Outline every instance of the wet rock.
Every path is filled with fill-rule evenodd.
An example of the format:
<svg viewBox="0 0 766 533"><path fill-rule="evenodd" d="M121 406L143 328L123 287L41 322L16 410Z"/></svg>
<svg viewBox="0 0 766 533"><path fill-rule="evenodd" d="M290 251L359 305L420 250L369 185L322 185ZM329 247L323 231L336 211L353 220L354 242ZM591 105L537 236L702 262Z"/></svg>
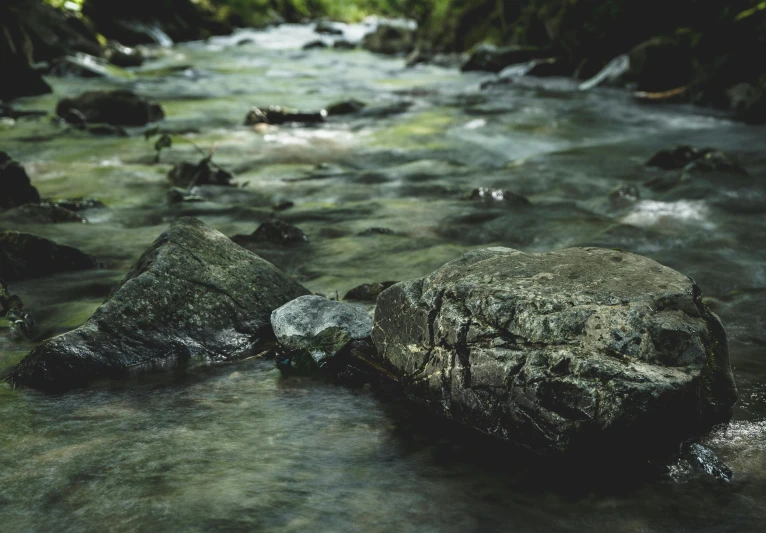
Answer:
<svg viewBox="0 0 766 533"><path fill-rule="evenodd" d="M473 190L470 194L465 197L469 200L473 200L488 203L503 203L519 205L531 205L530 201L525 196L506 190L481 187Z"/></svg>
<svg viewBox="0 0 766 533"><path fill-rule="evenodd" d="M334 41L333 48L337 50L353 50L357 48L358 44L354 42L343 39L339 39Z"/></svg>
<svg viewBox="0 0 766 533"><path fill-rule="evenodd" d="M58 273L96 269L101 267L100 263L93 257L73 247L58 244L50 240L31 234L12 231L0 232L0 275L7 281L20 280L46 276Z"/></svg>
<svg viewBox="0 0 766 533"><path fill-rule="evenodd" d="M11 209L0 214L0 220L21 223L83 223L88 222L82 216L75 212L60 206L49 203L39 203L35 204L27 204Z"/></svg>
<svg viewBox="0 0 766 533"><path fill-rule="evenodd" d="M716 150L706 150L702 156L692 161L683 168L684 174L711 172L724 172L742 174L746 175L747 171L734 159L726 153Z"/></svg>
<svg viewBox="0 0 766 533"><path fill-rule="evenodd" d="M8 329L8 336L12 340L30 339L36 332L36 324L31 315L24 311L23 304L21 300L18 296L10 294L4 280L0 277L0 326L5 325Z"/></svg>
<svg viewBox="0 0 766 533"><path fill-rule="evenodd" d="M69 198L49 200L48 203L68 210L78 212L93 209L101 209L106 208L106 205L98 199L90 197L78 197L74 198Z"/></svg>
<svg viewBox="0 0 766 533"><path fill-rule="evenodd" d="M685 145L679 145L669 149L664 149L659 151L650 158L645 164L647 166L660 168L664 170L668 170L681 169L691 162L696 160L702 157L712 149L700 149Z"/></svg>
<svg viewBox="0 0 766 533"><path fill-rule="evenodd" d="M337 24L330 21L323 20L316 23L314 29L315 33L323 35L343 35L343 30L335 25Z"/></svg>
<svg viewBox="0 0 766 533"><path fill-rule="evenodd" d="M326 115L324 110L317 112L304 112L286 108L279 106L272 106L262 109L256 107L252 108L245 118L244 125L249 126L264 124L279 125L289 123L319 123L324 122Z"/></svg>
<svg viewBox="0 0 766 533"><path fill-rule="evenodd" d="M105 59L82 53L63 57L54 60L47 72L48 75L66 78L72 77L85 78L101 78L114 77L109 70L108 63Z"/></svg>
<svg viewBox="0 0 766 533"><path fill-rule="evenodd" d="M166 192L166 200L168 205L172 205L189 202L203 202L207 200L203 197L198 195L183 188L175 187Z"/></svg>
<svg viewBox="0 0 766 533"><path fill-rule="evenodd" d="M398 283L394 281L385 281L387 282L363 284L353 288L347 292L343 298L345 300L351 300L365 302L375 302L382 291Z"/></svg>
<svg viewBox="0 0 766 533"><path fill-rule="evenodd" d="M364 36L361 45L365 49L375 53L390 55L406 55L414 50L416 42L416 29L408 24L400 24L392 22L381 22L374 31Z"/></svg>
<svg viewBox="0 0 766 533"><path fill-rule="evenodd" d="M36 203L40 201L40 197L36 188L32 186L29 178L23 166L17 161L11 158L7 153L0 151L0 209L5 209L14 207L29 203Z"/></svg>
<svg viewBox="0 0 766 533"><path fill-rule="evenodd" d="M373 339L382 361L397 376L408 396L429 406L433 411L487 433L544 453L592 454L593 459L618 448L622 456L664 454L688 437L730 418L737 394L729 362L726 334L717 316L701 303L699 287L690 278L641 256L600 248L575 248L555 252L529 254L506 248L490 248L466 253L425 278L400 283L384 291L377 299Z"/></svg>
<svg viewBox="0 0 766 533"><path fill-rule="evenodd" d="M499 72L509 66L528 62L535 59L543 59L551 56L551 50L536 47L520 46L511 46L499 48L492 45L483 44L474 48L469 57L461 68L464 71L476 71Z"/></svg>
<svg viewBox="0 0 766 533"><path fill-rule="evenodd" d="M393 235L396 233L392 229L388 228L380 227L371 227L366 229L359 233L359 236L382 235Z"/></svg>
<svg viewBox="0 0 766 533"><path fill-rule="evenodd" d="M126 90L116 90L112 91L90 91L73 98L65 98L59 102L56 111L58 116L65 118L73 110L78 110L88 123L105 123L117 126L141 126L164 118L164 111L160 105L146 98Z"/></svg>
<svg viewBox="0 0 766 533"><path fill-rule="evenodd" d="M177 187L185 188L189 188L195 185L222 185L226 186L231 185L234 177L232 173L215 165L212 161L211 157L205 157L197 163L182 162L176 165L169 171L168 176L169 181Z"/></svg>
<svg viewBox="0 0 766 533"><path fill-rule="evenodd" d="M343 354L353 340L369 340L372 327L372 320L368 313L359 307L330 300L320 296L309 295L300 297L275 310L271 316L271 325L283 351L278 361L279 368L285 373L311 373L317 369L330 370L340 367Z"/></svg>
<svg viewBox="0 0 766 533"><path fill-rule="evenodd" d="M273 310L308 291L262 258L236 245L219 232L192 218L182 218L173 223L140 258L108 301L80 328L45 341L27 356L10 376L9 383L45 389L66 389L83 385L94 379L120 377L132 372L152 371L185 365L195 361L207 363L231 360L255 354L274 338L269 319Z"/></svg>
<svg viewBox="0 0 766 533"><path fill-rule="evenodd" d="M333 103L325 108L327 116L347 115L357 113L364 109L367 104L359 100L352 98Z"/></svg>
<svg viewBox="0 0 766 533"><path fill-rule="evenodd" d="M237 46L244 46L248 45L255 44L256 41L252 38L246 37L241 39L240 39L234 44Z"/></svg>
<svg viewBox="0 0 766 533"><path fill-rule="evenodd" d="M670 465L668 469L668 474L671 479L677 483L685 483L700 477L708 477L726 483L731 481L733 474L730 468L722 462L712 450L704 446L696 443L685 446L681 455L676 462Z"/></svg>
<svg viewBox="0 0 766 533"><path fill-rule="evenodd" d="M284 211L291 208L295 206L294 202L288 200L284 200L274 204L271 206L274 211Z"/></svg>
<svg viewBox="0 0 766 533"><path fill-rule="evenodd" d="M621 184L614 189L608 194L608 198L611 204L616 207L624 207L634 203L640 199L640 193L638 189L635 185L627 184Z"/></svg>
<svg viewBox="0 0 766 533"><path fill-rule="evenodd" d="M734 111L739 119L751 124L762 124L766 122L766 96L764 88L748 83L740 83L729 88L726 92L729 102L729 108Z"/></svg>
<svg viewBox="0 0 766 533"><path fill-rule="evenodd" d="M236 235L232 238L235 242L242 243L248 243L257 242L270 243L285 246L307 243L309 238L299 228L280 219L273 218L265 221L250 235Z"/></svg>
<svg viewBox="0 0 766 533"><path fill-rule="evenodd" d="M322 49L330 47L326 42L320 39L310 41L303 45L302 50Z"/></svg>
<svg viewBox="0 0 766 533"><path fill-rule="evenodd" d="M124 68L138 67L143 65L145 58L139 49L126 47L116 42L110 42L106 50L105 58L112 64L119 67Z"/></svg>

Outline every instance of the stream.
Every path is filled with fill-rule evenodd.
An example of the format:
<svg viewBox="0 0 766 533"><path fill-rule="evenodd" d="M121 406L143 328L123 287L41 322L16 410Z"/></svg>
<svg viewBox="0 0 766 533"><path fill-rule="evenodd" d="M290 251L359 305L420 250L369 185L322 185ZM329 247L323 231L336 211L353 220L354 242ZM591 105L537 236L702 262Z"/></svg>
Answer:
<svg viewBox="0 0 766 533"><path fill-rule="evenodd" d="M157 59L111 78L49 78L55 94L25 99L17 108L53 112L58 99L94 89L128 88L162 103L168 116L159 126L176 134L156 165L152 141L144 140L144 128L129 128L130 137L98 137L54 125L46 118L0 122L0 148L19 160L44 198L95 197L107 205L84 212L89 224L0 223L0 227L34 233L84 250L105 263L105 269L11 283L39 324L42 338L69 331L86 321L143 251L176 217L194 215L229 236L250 233L273 213L272 205L291 200L295 205L277 215L305 231L310 243L292 248L265 247L257 251L316 293L341 296L361 283L403 280L423 276L470 249L501 245L532 252L591 245L643 254L694 278L726 326L740 399L732 422L700 440L734 471L730 483L679 471L636 481L595 483L585 478L560 477L506 447L485 449L470 436L422 417L380 389L341 387L310 378L282 377L272 362L254 359L212 367L195 367L54 395L0 385L0 528L4 532L162 531L377 532L762 532L766 512L766 127L747 126L712 111L687 106L638 104L626 91L610 89L579 90L577 81L559 78L526 78L482 88L489 75L425 65L406 69L404 61L358 50L300 49L316 37L311 26L284 25L161 49ZM663 171L643 166L652 153L679 144L715 148L736 156L749 175L699 175L667 191L653 191L643 184ZM205 202L166 205L167 173L174 163L200 160L202 151L236 175L237 188L201 187ZM368 103L363 113L329 118L323 125L242 126L249 108L277 105L315 111L347 97ZM530 198L530 206L466 199L477 186L506 189ZM0 335L0 375L6 376L35 343L12 341ZM608 193L621 184L638 186L640 201L612 203ZM359 39L363 26L347 26L347 35Z"/></svg>

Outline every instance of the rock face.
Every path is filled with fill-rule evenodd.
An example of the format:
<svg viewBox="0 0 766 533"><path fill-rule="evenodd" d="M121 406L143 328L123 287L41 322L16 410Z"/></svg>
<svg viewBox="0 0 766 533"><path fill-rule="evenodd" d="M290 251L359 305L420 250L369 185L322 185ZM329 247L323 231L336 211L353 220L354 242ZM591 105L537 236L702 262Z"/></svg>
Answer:
<svg viewBox="0 0 766 533"><path fill-rule="evenodd" d="M36 188L32 186L29 178L24 168L19 162L12 159L7 153L0 151L0 209L9 208L30 203L36 203L40 201L40 197Z"/></svg>
<svg viewBox="0 0 766 533"><path fill-rule="evenodd" d="M434 411L479 430L543 453L599 454L605 451L644 454L657 452L730 417L737 394L729 362L726 334L718 318L700 302L700 292L693 280L642 256L605 249L576 248L550 253L528 254L503 247L472 251L440 268L428 277L397 284L379 295L372 338L384 365L388 365L409 396L430 406Z"/></svg>
<svg viewBox="0 0 766 533"><path fill-rule="evenodd" d="M238 246L223 235L193 218L182 218L172 224L141 257L109 300L80 328L48 340L31 352L9 378L10 383L46 389L65 389L82 385L93 379L123 376L131 371L145 371L183 365L193 360L210 362L230 360L253 354L267 341L273 339L269 318L273 310L308 291L265 260Z"/></svg>
<svg viewBox="0 0 766 533"><path fill-rule="evenodd" d="M45 276L58 273L95 269L101 266L95 258L72 247L58 244L52 241L36 235L11 231L0 232L0 275L7 281L12 281Z"/></svg>
<svg viewBox="0 0 766 533"><path fill-rule="evenodd" d="M372 318L364 310L352 305L330 300L323 297L310 295L297 298L274 311L271 316L271 323L276 337L286 354L277 362L283 371L305 373L317 368L332 367L336 360L344 350L354 339L359 341L370 338L372 326Z"/></svg>
<svg viewBox="0 0 766 533"><path fill-rule="evenodd" d="M58 103L56 111L57 115L66 119L75 110L81 114L88 123L105 123L120 126L141 126L164 118L164 111L160 105L130 91L124 90L115 90L113 91L90 91L73 98L65 98Z"/></svg>

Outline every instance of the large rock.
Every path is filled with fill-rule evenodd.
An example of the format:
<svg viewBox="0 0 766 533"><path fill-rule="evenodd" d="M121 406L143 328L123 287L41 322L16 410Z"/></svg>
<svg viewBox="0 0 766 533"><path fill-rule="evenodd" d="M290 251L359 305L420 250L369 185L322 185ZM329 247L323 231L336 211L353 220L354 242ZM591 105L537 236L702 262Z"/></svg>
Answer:
<svg viewBox="0 0 766 533"><path fill-rule="evenodd" d="M411 398L424 402L438 413L487 433L544 453L647 454L658 452L730 418L737 394L729 362L726 334L718 318L701 303L699 289L692 279L644 257L618 251L594 248L576 248L550 253L529 254L506 248L490 248L470 252L438 269L428 277L398 284L379 295L372 338L383 360Z"/></svg>
<svg viewBox="0 0 766 533"><path fill-rule="evenodd" d="M58 244L48 239L32 234L13 231L0 232L0 275L7 281L12 281L46 276L58 273L95 269L101 266L95 258L73 247Z"/></svg>
<svg viewBox="0 0 766 533"><path fill-rule="evenodd" d="M254 354L273 338L269 316L276 307L309 292L269 263L235 244L223 235L193 218L182 218L171 225L141 257L109 300L80 328L48 340L31 352L9 378L10 383L48 389L64 389L82 385L93 379L123 376L132 371L157 370L186 364L192 361L211 362L230 360Z"/></svg>
<svg viewBox="0 0 766 533"><path fill-rule="evenodd" d="M10 208L30 203L36 203L40 201L40 197L36 188L32 186L29 178L24 168L19 162L12 159L7 153L0 151L0 209Z"/></svg>
<svg viewBox="0 0 766 533"><path fill-rule="evenodd" d="M56 111L57 115L65 119L75 111L83 116L88 123L105 123L120 126L141 126L164 118L164 111L160 105L146 98L127 90L115 90L113 91L90 91L73 98L64 98L58 103Z"/></svg>
<svg viewBox="0 0 766 533"><path fill-rule="evenodd" d="M356 306L327 299L323 297L310 295L297 298L274 311L271 316L271 324L277 339L286 354L277 362L284 371L310 372L314 368L332 368L339 357L352 341L370 340L372 320L368 313Z"/></svg>

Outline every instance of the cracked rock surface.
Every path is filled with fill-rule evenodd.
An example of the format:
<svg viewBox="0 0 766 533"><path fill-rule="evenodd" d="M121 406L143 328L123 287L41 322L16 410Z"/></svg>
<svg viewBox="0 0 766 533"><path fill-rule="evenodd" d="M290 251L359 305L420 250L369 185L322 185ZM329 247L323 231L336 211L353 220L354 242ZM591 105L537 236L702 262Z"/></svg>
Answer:
<svg viewBox="0 0 766 533"><path fill-rule="evenodd" d="M642 256L607 249L575 248L554 252L529 254L506 248L488 248L467 253L424 278L400 283L384 291L378 298L372 337L382 362L398 378L409 397L428 404L433 411L487 433L543 453L651 453L676 446L684 439L729 419L737 394L729 362L726 334L718 318L700 301L700 290L692 279Z"/></svg>
<svg viewBox="0 0 766 533"><path fill-rule="evenodd" d="M128 273L110 299L100 307L84 325L68 333L49 339L33 350L20 364L8 380L12 383L47 389L65 389L82 385L96 378L120 377L133 370L145 371L183 365L193 361L212 362L236 359L257 353L264 342L274 340L269 317L273 310L308 291L268 262L235 244L224 235L193 218L182 218L171 225L141 257Z"/></svg>

